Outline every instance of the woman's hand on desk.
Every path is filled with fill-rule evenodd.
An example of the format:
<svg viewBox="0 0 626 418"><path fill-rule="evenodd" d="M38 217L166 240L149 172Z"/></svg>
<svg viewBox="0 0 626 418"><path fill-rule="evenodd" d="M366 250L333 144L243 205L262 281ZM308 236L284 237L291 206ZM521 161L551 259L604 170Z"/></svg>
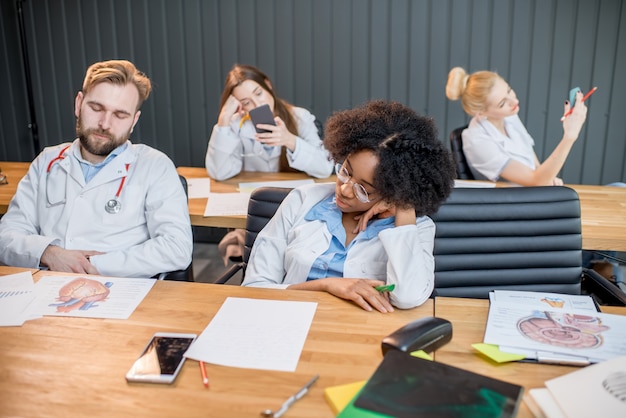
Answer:
<svg viewBox="0 0 626 418"><path fill-rule="evenodd" d="M86 274L99 274L96 268L90 262L89 257L94 255L103 254L102 252L94 251L72 250L67 250L54 245L49 245L44 251L40 259L40 263L44 266L48 267L50 271L67 272Z"/></svg>
<svg viewBox="0 0 626 418"><path fill-rule="evenodd" d="M295 290L316 290L325 291L337 297L352 301L362 308L367 311L371 311L375 309L383 313L395 311L389 301L389 294L379 292L373 287L386 284L379 280L348 278L324 278L291 285L287 288Z"/></svg>

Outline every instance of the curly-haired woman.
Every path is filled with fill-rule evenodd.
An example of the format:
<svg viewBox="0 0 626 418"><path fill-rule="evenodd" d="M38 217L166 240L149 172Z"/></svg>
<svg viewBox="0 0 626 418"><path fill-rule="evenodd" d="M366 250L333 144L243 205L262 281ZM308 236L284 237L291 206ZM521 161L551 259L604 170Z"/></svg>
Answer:
<svg viewBox="0 0 626 418"><path fill-rule="evenodd" d="M337 164L337 180L335 184L315 184L293 189L266 227L256 237L242 286L252 286L326 291L338 297L352 301L365 310L393 311L393 306L404 309L418 306L428 299L434 287L434 267L433 250L435 225L428 215L434 213L451 192L455 171L451 154L437 138L434 122L399 103L382 101L372 101L360 107L335 113L327 120L324 144ZM375 286L393 284L396 288L390 293L376 291Z"/></svg>

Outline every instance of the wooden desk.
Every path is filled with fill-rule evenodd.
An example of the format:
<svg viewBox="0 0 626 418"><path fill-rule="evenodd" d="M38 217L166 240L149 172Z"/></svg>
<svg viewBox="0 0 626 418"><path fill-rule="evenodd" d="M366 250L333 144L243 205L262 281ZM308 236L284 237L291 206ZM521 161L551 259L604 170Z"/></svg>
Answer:
<svg viewBox="0 0 626 418"><path fill-rule="evenodd" d="M626 251L626 188L619 187L578 185L565 185L575 190L579 196L581 207L581 216L583 249Z"/></svg>
<svg viewBox="0 0 626 418"><path fill-rule="evenodd" d="M164 281L159 281L128 320L107 320L78 318L46 317L28 321L21 327L0 327L0 416L109 417L113 416L160 417L259 417L261 411L267 408L276 409L315 374L321 374L309 393L290 408L285 417L332 417L333 413L322 396L325 387L368 379L382 360L381 343L382 338L410 321L433 314L433 300L428 300L422 307L386 314L364 311L350 303L321 292L245 288L236 286ZM201 333L228 296L237 297L318 302L318 306L296 371L292 373L233 368L206 364L211 389L204 389L197 361L188 360L174 385L126 383L124 376L153 333L159 331ZM36 274L36 279L52 273L43 271Z"/></svg>
<svg viewBox="0 0 626 418"><path fill-rule="evenodd" d="M30 165L30 163L20 162L10 162L0 161L0 169L2 169L2 173L7 176L8 184L0 185L0 215L1 215L7 212L9 204L16 191L19 182L27 172Z"/></svg>
<svg viewBox="0 0 626 418"><path fill-rule="evenodd" d="M482 342L487 322L489 304L489 300L436 297L435 302L435 316L450 320L453 325L453 337L451 341L435 352L435 360L444 363L523 386L526 390L537 387L544 387L544 381L581 369L577 367L514 362L499 364L490 360L472 348L471 344ZM517 417L530 417L534 416L523 401ZM603 307L603 311L610 313L626 315L626 308L608 307Z"/></svg>
<svg viewBox="0 0 626 418"><path fill-rule="evenodd" d="M583 248L593 250L607 250L626 251L626 188L569 184L579 195L581 207L581 216ZM211 180L211 191L216 192L236 192L239 182L249 182L305 179L310 177L303 173L269 173L245 172L233 178L220 182ZM192 225L201 226L235 228L244 228L246 216L210 217L203 217L207 199L201 199L189 199L189 209ZM18 182L27 172L30 163L16 162L0 162L0 167L7 176L9 181L9 185L0 185L0 215L6 213L10 201L15 192ZM187 178L198 178L207 177L206 169L200 167L179 167L177 172ZM318 182L334 181L334 176L326 179L314 179Z"/></svg>
<svg viewBox="0 0 626 418"><path fill-rule="evenodd" d="M332 177L324 179L314 179L303 172L277 173L249 172L243 172L232 178L222 181L218 181L211 179L211 192L222 193L231 193L238 192L238 184L244 182L262 182L292 180L312 179L318 182L334 182L336 178ZM198 199L189 199L189 209L192 225L197 226L221 227L234 228L245 228L246 220L246 216L203 217L207 202L207 198L200 198ZM191 167L178 167L177 170L179 174L186 178L197 178L208 177L207 171L203 168Z"/></svg>
<svg viewBox="0 0 626 418"><path fill-rule="evenodd" d="M20 267L0 266L0 276L8 275L13 274L30 271L33 275L34 274L39 271L38 269L24 268Z"/></svg>

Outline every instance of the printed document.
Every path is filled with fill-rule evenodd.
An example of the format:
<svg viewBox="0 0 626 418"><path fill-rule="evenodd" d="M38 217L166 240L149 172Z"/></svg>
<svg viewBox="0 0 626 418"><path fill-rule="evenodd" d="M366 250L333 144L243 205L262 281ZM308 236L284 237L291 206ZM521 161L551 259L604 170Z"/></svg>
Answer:
<svg viewBox="0 0 626 418"><path fill-rule="evenodd" d="M31 308L31 312L42 315L98 318L127 319L145 297L155 283L157 279L135 278L125 278L94 276L44 276L34 285L36 298Z"/></svg>
<svg viewBox="0 0 626 418"><path fill-rule="evenodd" d="M28 307L34 298L34 284L31 271L2 276L0 278L0 326L21 326L26 320L31 319L28 312Z"/></svg>
<svg viewBox="0 0 626 418"><path fill-rule="evenodd" d="M556 362L562 355L562 361L575 361L595 363L626 354L626 316L605 314L589 309L577 309L580 298L576 296L544 293L535 298L531 298L525 303L514 303L509 298L491 297L491 301L487 325L483 343L499 345L501 351L526 354L527 358ZM585 306L586 302L582 301L581 306Z"/></svg>

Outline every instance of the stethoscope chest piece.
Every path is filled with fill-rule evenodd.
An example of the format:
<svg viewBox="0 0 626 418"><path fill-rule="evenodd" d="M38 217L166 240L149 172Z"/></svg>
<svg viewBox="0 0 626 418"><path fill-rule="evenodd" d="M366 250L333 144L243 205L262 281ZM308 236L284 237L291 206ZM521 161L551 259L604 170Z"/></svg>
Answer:
<svg viewBox="0 0 626 418"><path fill-rule="evenodd" d="M105 205L105 210L110 214L116 214L120 212L121 208L121 203L118 199L114 198L113 198L109 200L108 200Z"/></svg>

